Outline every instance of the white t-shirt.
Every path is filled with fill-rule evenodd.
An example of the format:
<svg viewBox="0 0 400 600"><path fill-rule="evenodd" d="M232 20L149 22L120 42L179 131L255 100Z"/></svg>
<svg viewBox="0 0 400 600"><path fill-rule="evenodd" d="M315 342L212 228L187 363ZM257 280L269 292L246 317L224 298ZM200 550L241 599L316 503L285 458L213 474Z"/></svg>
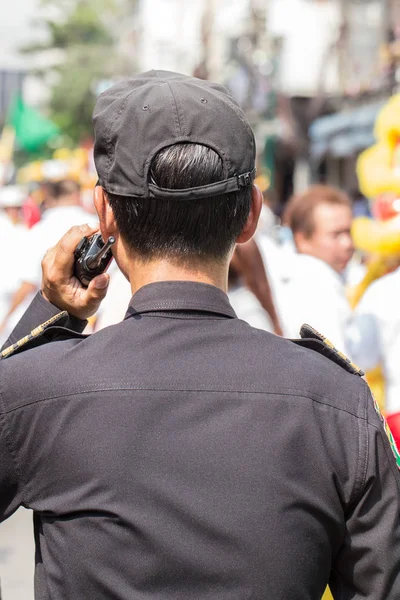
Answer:
<svg viewBox="0 0 400 600"><path fill-rule="evenodd" d="M338 350L348 354L348 350L346 342L346 331L352 316L351 309L346 296L344 280L325 262L317 258L303 254L294 254L291 259L291 270L290 277L282 287L278 302L284 330L286 336L292 338L298 338L301 327L305 322L318 331L332 342Z"/></svg>
<svg viewBox="0 0 400 600"><path fill-rule="evenodd" d="M280 304L284 291L286 285L290 277L293 259L295 252L291 244L279 245L270 234L265 233L261 231L257 231L255 239L261 254L271 289L275 308L282 325L283 323L283 317Z"/></svg>
<svg viewBox="0 0 400 600"><path fill-rule="evenodd" d="M41 284L42 275L41 266L41 262L47 250L55 245L72 226L86 224L95 225L97 221L93 215L89 213L79 206L62 206L49 209L45 212L40 222L35 225L28 233L26 240L26 246L27 250L26 255L20 269L19 276L20 282L28 282L34 285L39 289Z"/></svg>
<svg viewBox="0 0 400 600"><path fill-rule="evenodd" d="M400 268L396 271L374 282L366 291L355 311L352 325L349 332L349 343L354 361L365 371L373 369L381 362L383 366L386 385L386 411L391 413L400 411L400 281Z"/></svg>
<svg viewBox="0 0 400 600"><path fill-rule="evenodd" d="M110 282L105 299L102 302L96 316L95 330L97 331L114 324L121 322L124 318L128 308L132 295L130 284L118 267L114 259L108 270L110 277Z"/></svg>
<svg viewBox="0 0 400 600"><path fill-rule="evenodd" d="M2 244L2 251L0 254L0 275L1 279L0 298L0 322L3 320L9 308L12 297L19 285L19 274L26 248L26 241L27 231L24 227L17 225L13 225L9 219L4 215L0 213L0 236Z"/></svg>
<svg viewBox="0 0 400 600"><path fill-rule="evenodd" d="M253 327L271 332L273 332L273 327L269 316L253 293L242 285L229 290L228 294L229 300L238 318L248 323Z"/></svg>

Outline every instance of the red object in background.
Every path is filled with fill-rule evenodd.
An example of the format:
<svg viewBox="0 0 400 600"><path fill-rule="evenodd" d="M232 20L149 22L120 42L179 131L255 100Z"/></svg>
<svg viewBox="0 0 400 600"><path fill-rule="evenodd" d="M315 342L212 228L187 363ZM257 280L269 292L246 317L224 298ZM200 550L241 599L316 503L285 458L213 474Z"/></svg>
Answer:
<svg viewBox="0 0 400 600"><path fill-rule="evenodd" d="M400 412L396 412L398 413L393 413L387 416L386 419L388 424L396 443L397 447L400 448Z"/></svg>
<svg viewBox="0 0 400 600"><path fill-rule="evenodd" d="M30 195L22 207L24 221L29 229L38 222L40 221L41 215L40 209L36 202L35 202Z"/></svg>
<svg viewBox="0 0 400 600"><path fill-rule="evenodd" d="M384 194L375 200L372 207L372 211L373 215L377 220L382 221L386 221L392 219L400 214L400 200L397 195L391 194Z"/></svg>

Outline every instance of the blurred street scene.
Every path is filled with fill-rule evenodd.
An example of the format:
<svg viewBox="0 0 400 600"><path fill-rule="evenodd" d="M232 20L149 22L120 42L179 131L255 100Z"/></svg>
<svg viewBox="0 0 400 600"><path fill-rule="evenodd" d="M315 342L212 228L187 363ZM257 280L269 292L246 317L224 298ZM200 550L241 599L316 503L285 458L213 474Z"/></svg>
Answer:
<svg viewBox="0 0 400 600"><path fill-rule="evenodd" d="M365 371L378 403L387 416L394 435L400 437L400 107L400 0L13 0L0 22L0 237L3 247L0 259L0 338L3 343L41 285L40 264L44 254L73 224L97 223L91 196L97 180L92 154L93 143L91 117L95 98L120 79L150 69L166 69L217 81L227 86L246 112L256 135L258 152L257 184L264 194L264 208L255 240L234 253L229 283L229 297L238 316L255 326L289 337L298 337L301 324L308 322ZM31 514L22 510L0 527L0 580L2 600L33 599L33 548ZM131 295L128 282L112 263L110 290L98 314L89 322L89 333L122 320Z"/></svg>

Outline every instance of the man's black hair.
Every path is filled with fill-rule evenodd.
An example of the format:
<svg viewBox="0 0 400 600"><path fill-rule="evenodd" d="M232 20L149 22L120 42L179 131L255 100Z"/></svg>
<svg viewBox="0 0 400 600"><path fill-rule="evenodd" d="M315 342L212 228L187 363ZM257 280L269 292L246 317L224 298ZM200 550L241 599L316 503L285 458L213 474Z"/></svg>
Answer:
<svg viewBox="0 0 400 600"><path fill-rule="evenodd" d="M246 223L251 208L251 186L240 191L210 198L192 201L169 199L144 199L133 197L123 197L106 192L121 235L130 247L145 259L165 257L178 259L197 258L223 259L231 249ZM171 189L181 189L213 183L224 178L222 162L218 154L206 146L194 144L180 143L161 150L155 157L150 168L150 181L161 187Z"/></svg>

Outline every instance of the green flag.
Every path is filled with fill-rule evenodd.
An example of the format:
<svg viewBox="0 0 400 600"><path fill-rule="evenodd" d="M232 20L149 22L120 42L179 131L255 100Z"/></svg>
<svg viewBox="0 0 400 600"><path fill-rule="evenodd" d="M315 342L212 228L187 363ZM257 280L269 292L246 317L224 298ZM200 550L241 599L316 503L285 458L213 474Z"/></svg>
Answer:
<svg viewBox="0 0 400 600"><path fill-rule="evenodd" d="M17 142L20 147L28 152L33 152L37 150L52 138L59 134L59 129L53 122L42 116L39 112L25 104L21 96L17 96L11 108L8 123L14 127Z"/></svg>

